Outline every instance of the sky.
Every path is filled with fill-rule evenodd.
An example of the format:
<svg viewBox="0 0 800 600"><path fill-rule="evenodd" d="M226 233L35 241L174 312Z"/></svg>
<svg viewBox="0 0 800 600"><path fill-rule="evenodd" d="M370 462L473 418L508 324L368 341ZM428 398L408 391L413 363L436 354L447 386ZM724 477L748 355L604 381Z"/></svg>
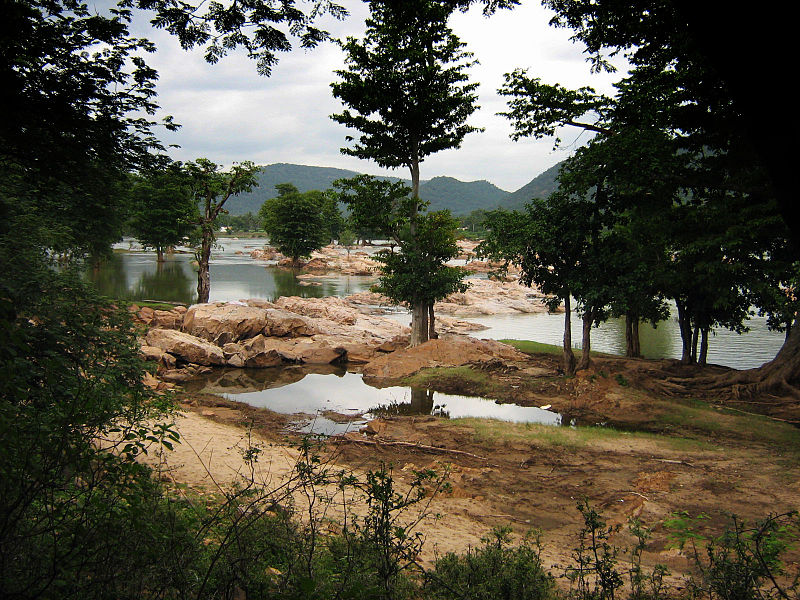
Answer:
<svg viewBox="0 0 800 600"><path fill-rule="evenodd" d="M331 94L330 83L336 79L334 71L344 67L343 53L334 43L325 43L310 51L297 48L279 56L280 60L269 78L258 75L255 63L238 50L211 66L203 60L202 50L184 51L169 33L151 28L143 16L138 15L131 30L154 41L158 52L147 56L147 62L159 71L158 100L163 115L171 115L183 126L175 133L160 130L159 137L164 143L181 146L168 149L173 159L185 161L203 157L226 166L246 159L262 165L280 162L342 168L371 174L410 177L405 169L383 170L374 163L339 153L348 133L354 133L328 117L343 107ZM523 1L521 6L485 18L479 5L452 17L450 25L480 63L469 70L470 81L479 82L479 108L468 121L486 131L467 135L461 147L427 157L421 166L421 179L447 175L465 181L486 180L508 191L515 191L548 168L562 160L590 139L590 134L573 128L559 132L563 145L554 151L553 139L512 141L510 121L495 114L505 109L505 99L497 94L505 73L521 67L546 83L560 83L568 87L592 86L599 92L613 93L612 84L622 73L592 74L581 44L570 42L570 30L548 26L552 12L535 2ZM343 0L351 15L342 22L327 18L318 23L335 37L363 36L367 5L353 0Z"/></svg>

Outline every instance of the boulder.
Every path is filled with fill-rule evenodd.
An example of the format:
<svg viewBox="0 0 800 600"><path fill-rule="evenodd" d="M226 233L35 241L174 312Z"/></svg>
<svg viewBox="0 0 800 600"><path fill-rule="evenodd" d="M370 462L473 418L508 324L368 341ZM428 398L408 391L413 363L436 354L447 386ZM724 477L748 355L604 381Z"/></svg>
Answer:
<svg viewBox="0 0 800 600"><path fill-rule="evenodd" d="M274 308L264 310L265 322L263 329L264 334L277 337L289 337L310 336L320 332L315 325L312 320L296 313L281 309Z"/></svg>
<svg viewBox="0 0 800 600"><path fill-rule="evenodd" d="M295 313L315 318L324 318L340 324L351 325L355 324L360 313L343 299L334 297L318 298L282 297L276 300L275 305Z"/></svg>
<svg viewBox="0 0 800 600"><path fill-rule="evenodd" d="M262 332L268 323L265 309L238 304L229 303L195 304L188 309L183 319L182 330L194 336L203 338L220 346L236 341L253 337Z"/></svg>
<svg viewBox="0 0 800 600"><path fill-rule="evenodd" d="M204 365L225 365L225 359L221 349L207 341L183 332L169 329L154 328L149 330L146 336L146 345L156 347L177 357L186 362Z"/></svg>
<svg viewBox="0 0 800 600"><path fill-rule="evenodd" d="M528 357L511 346L492 340L480 340L465 336L448 336L443 338L431 340L413 348L399 349L392 353L379 356L364 366L362 370L365 377L397 379L411 375L424 368L447 366L458 366L475 363L487 363L491 361L516 362L524 362Z"/></svg>
<svg viewBox="0 0 800 600"><path fill-rule="evenodd" d="M300 349L298 354L301 361L306 364L329 364L340 360L346 353L345 349L340 347L331 347L327 345L321 344Z"/></svg>
<svg viewBox="0 0 800 600"><path fill-rule="evenodd" d="M180 329L183 321L183 315L175 310L166 311L164 310L154 310L153 318L149 325L167 329Z"/></svg>

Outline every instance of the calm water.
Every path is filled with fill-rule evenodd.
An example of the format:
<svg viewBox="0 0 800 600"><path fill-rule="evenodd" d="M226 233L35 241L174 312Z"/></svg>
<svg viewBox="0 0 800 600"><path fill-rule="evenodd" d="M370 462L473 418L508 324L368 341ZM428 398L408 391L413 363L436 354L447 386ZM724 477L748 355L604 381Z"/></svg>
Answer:
<svg viewBox="0 0 800 600"><path fill-rule="evenodd" d="M210 266L211 289L210 301L227 301L255 298L274 300L281 296L321 297L347 295L368 289L375 281L372 277L341 276L315 280L321 285L302 285L293 271L265 265L263 261L252 260L249 256L251 250L262 247L267 239L218 240L222 248L213 250ZM159 266L154 252L126 252L131 242L127 241L117 245L115 255L98 270L87 275L103 293L112 297L133 300L159 300L191 304L196 302L197 270L193 265L194 255L178 253L166 256L166 262Z"/></svg>
<svg viewBox="0 0 800 600"><path fill-rule="evenodd" d="M211 301L226 301L253 298L275 299L281 296L321 297L328 296L343 296L368 289L376 280L370 277L342 276L316 280L320 285L301 285L294 272L269 266L249 258L249 251L264 246L266 239L223 240L219 241L223 248L213 251L211 265ZM159 269L153 252L125 252L131 243L127 241L117 245L118 253L98 271L89 274L101 292L113 297L135 300L163 300L190 304L196 301L196 269L192 266L193 254L176 254L168 257L166 263ZM709 362L740 369L757 367L773 358L783 343L784 334L768 331L764 318L755 317L749 322L751 331L743 336L724 330L715 331L710 340ZM540 313L484 316L465 319L485 324L489 329L473 333L475 337L499 339L527 339L559 345L563 336L563 314ZM640 327L643 354L649 358L679 357L681 349L680 334L675 316L655 328L645 325ZM624 319L612 319L592 331L592 348L599 351L620 354L625 352ZM573 346L581 347L580 320L573 314ZM411 318L402 311L393 317L407 323Z"/></svg>
<svg viewBox="0 0 800 600"><path fill-rule="evenodd" d="M524 407L512 404L501 404L489 399L445 394L426 389L399 386L379 388L373 387L364 382L361 375L332 367L315 368L286 367L277 369L247 370L234 369L219 371L187 384L190 390L221 394L227 398L285 414L303 413L310 416L296 420L293 428L299 431L331 435L356 430L372 418L389 415L436 415L448 418L477 417L524 423L539 423L551 425L572 424L571 420L562 418L561 414L535 407ZM328 418L327 412L346 416L345 422Z"/></svg>

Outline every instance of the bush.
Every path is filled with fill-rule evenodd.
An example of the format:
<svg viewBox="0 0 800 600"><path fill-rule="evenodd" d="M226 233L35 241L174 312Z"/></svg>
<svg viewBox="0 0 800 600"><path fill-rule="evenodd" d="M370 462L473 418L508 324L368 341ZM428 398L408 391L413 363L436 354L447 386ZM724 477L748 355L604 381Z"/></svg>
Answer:
<svg viewBox="0 0 800 600"><path fill-rule="evenodd" d="M540 555L541 549L538 533L534 533L526 538L520 545L513 547L509 545L510 528L494 529L491 536L483 539L484 545L476 549L470 549L463 555L449 553L436 561L433 571L425 576L425 589L431 598L458 598L480 600L542 600L555 597L554 578L542 567Z"/></svg>

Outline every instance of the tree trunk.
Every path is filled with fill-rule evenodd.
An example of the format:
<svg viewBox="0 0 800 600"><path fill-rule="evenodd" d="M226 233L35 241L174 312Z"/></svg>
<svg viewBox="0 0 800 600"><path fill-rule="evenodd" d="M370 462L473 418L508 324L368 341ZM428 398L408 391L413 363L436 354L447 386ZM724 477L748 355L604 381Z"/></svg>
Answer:
<svg viewBox="0 0 800 600"><path fill-rule="evenodd" d="M212 238L212 232L210 224L204 224L202 230L202 235L201 250L198 259L198 282L197 287L198 303L208 303L210 292L210 279L209 268L211 249L213 241Z"/></svg>
<svg viewBox="0 0 800 600"><path fill-rule="evenodd" d="M425 300L412 303L411 320L411 332L410 347L413 347L428 341L430 334L428 322L428 304ZM410 224L409 231L412 242L410 243L415 244L415 239L419 194L420 175L418 158L415 155L410 166L412 185L412 197L415 201L410 220Z"/></svg>
<svg viewBox="0 0 800 600"><path fill-rule="evenodd" d="M438 339L438 335L435 330L435 322L434 307L434 303L430 303L428 306L429 312L428 317L429 335L429 339Z"/></svg>
<svg viewBox="0 0 800 600"><path fill-rule="evenodd" d="M584 370L590 367L591 361L590 357L591 345L590 339L591 335L591 330L594 319L595 312L594 309L590 309L585 312L582 321L582 350L581 357L576 370Z"/></svg>
<svg viewBox="0 0 800 600"><path fill-rule="evenodd" d="M697 355L699 336L701 328L697 325L695 325L692 335L691 359L690 362L692 364L697 364Z"/></svg>
<svg viewBox="0 0 800 600"><path fill-rule="evenodd" d="M625 315L626 354L627 357L640 357L641 355L639 333L639 318L637 314L632 311L627 311Z"/></svg>
<svg viewBox="0 0 800 600"><path fill-rule="evenodd" d="M164 254L164 250L161 246L156 249L157 255L157 263L164 263L165 261Z"/></svg>
<svg viewBox="0 0 800 600"><path fill-rule="evenodd" d="M574 376L576 368L576 360L571 345L571 307L569 294L566 294L564 299L565 305L565 316L564 327L563 346L564 374L567 376Z"/></svg>
<svg viewBox="0 0 800 600"><path fill-rule="evenodd" d="M428 303L424 302L417 302L412 305L411 336L409 347L414 347L428 341L429 337L428 320Z"/></svg>
<svg viewBox="0 0 800 600"><path fill-rule="evenodd" d="M709 331L709 327L703 327L701 334L700 350L698 358L698 364L704 367L707 363L707 356L709 340L708 341Z"/></svg>
<svg viewBox="0 0 800 600"><path fill-rule="evenodd" d="M639 330L639 318L637 314L633 319L632 326L632 333L634 357L642 357Z"/></svg>
<svg viewBox="0 0 800 600"><path fill-rule="evenodd" d="M681 364L691 364L691 349L692 329L690 320L687 309L682 302L676 299L676 304L678 312L678 320L682 343L682 349Z"/></svg>
<svg viewBox="0 0 800 600"><path fill-rule="evenodd" d="M800 349L800 327L798 323L800 316L796 316L790 334L774 359L758 368L740 371L732 371L718 375L691 378L675 377L666 377L666 384L670 387L669 392L694 393L705 391L712 393L716 400L727 398L733 401L765 395L774 404L778 404L781 397L790 398L793 403L800 400Z"/></svg>

